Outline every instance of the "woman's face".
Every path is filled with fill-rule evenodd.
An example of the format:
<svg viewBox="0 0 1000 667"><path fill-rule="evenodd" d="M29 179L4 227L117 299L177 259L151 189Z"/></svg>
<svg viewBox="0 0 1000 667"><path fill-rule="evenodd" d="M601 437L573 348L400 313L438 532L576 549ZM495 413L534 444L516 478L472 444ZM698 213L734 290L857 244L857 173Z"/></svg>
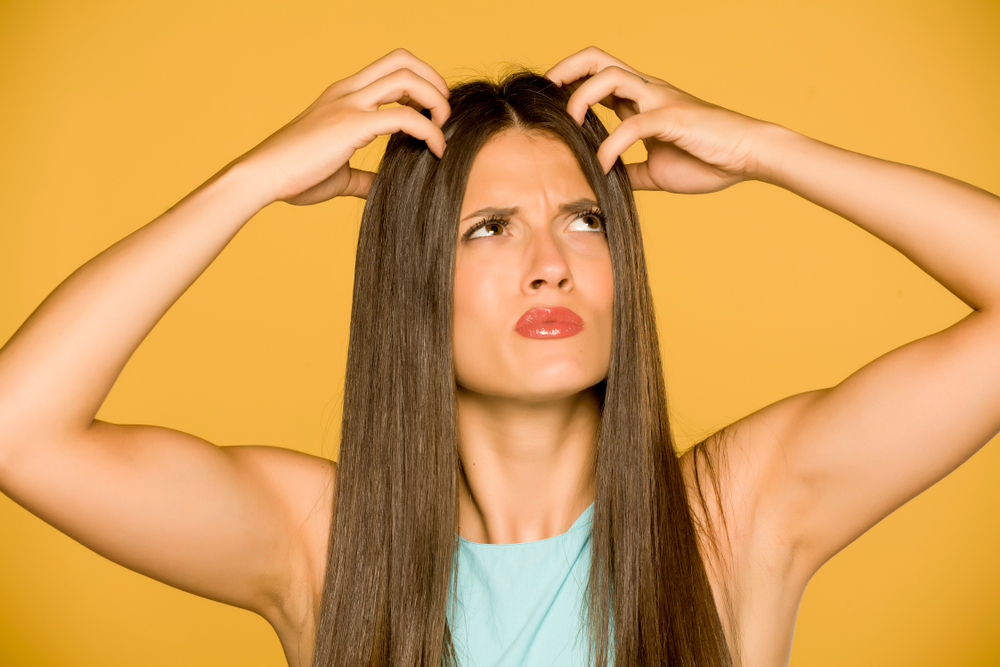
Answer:
<svg viewBox="0 0 1000 667"><path fill-rule="evenodd" d="M453 350L457 382L463 389L482 394L535 401L568 397L596 384L607 376L610 358L613 302L613 278L609 248L594 193L570 149L560 140L536 132L506 131L491 138L478 153L471 169L461 209L455 272Z"/></svg>

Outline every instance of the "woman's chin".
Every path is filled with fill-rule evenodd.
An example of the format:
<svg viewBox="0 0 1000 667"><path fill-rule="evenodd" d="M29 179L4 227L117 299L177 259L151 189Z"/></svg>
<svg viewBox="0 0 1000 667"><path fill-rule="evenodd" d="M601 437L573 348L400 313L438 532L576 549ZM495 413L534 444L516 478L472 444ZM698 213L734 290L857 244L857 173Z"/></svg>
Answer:
<svg viewBox="0 0 1000 667"><path fill-rule="evenodd" d="M606 374L579 372L567 372L564 368L563 372L531 372L513 375L505 382L495 376L491 382L476 386L465 385L462 389L486 396L529 403L544 403L562 400L575 396L592 388L605 378Z"/></svg>

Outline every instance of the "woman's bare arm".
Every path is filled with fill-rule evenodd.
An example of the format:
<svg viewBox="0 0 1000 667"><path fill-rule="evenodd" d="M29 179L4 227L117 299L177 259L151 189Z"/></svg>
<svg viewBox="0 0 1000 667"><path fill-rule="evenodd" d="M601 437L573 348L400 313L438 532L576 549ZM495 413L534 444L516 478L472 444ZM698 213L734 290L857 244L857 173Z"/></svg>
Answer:
<svg viewBox="0 0 1000 667"><path fill-rule="evenodd" d="M876 359L836 386L789 397L748 416L706 443L709 449L727 442L746 449L729 457L724 475L734 517L745 535L764 538L758 561L772 568L795 568L802 586L823 562L901 505L952 471L1000 431L1000 197L936 173L850 152L704 102L591 47L560 62L546 74L558 84L575 87L567 109L579 122L591 104L606 103L623 119L597 152L606 171L631 144L642 139L649 155L646 162L627 165L634 189L695 193L717 191L743 180L760 179L783 187L846 218L893 246L975 310L942 332L909 343Z"/></svg>
<svg viewBox="0 0 1000 667"><path fill-rule="evenodd" d="M225 170L154 221L136 231L80 267L50 294L0 351L0 490L30 511L97 552L129 568L200 595L267 614L275 606L285 581L283 563L293 560L292 524L308 516L309 506L317 504L333 463L294 452L268 453L269 466L261 465L263 448L219 448L192 435L154 426L120 426L93 419L124 365L152 327L263 204L254 188L254 180L238 167ZM283 487L283 479L295 474L300 483Z"/></svg>
<svg viewBox="0 0 1000 667"><path fill-rule="evenodd" d="M297 508L286 506L287 498L253 471L253 451L217 447L187 434L151 426L118 426L93 419L125 363L152 327L263 204L247 169L228 168L164 214L84 264L51 293L0 351L0 490L44 520L116 562L207 597L262 611L270 601L261 596L278 591L277 565L290 547L284 531ZM284 461L312 477L313 503L318 500L317 478L322 477L324 464L318 460L310 466L286 456Z"/></svg>
<svg viewBox="0 0 1000 667"><path fill-rule="evenodd" d="M259 209L277 200L309 204L343 194L364 196L373 174L350 169L348 158L378 135L402 130L425 141L438 156L445 146L440 127L448 113L446 82L431 68L405 51L395 51L353 76L334 84L306 111L154 221L137 230L80 267L47 297L0 351L0 491L88 547L132 569L191 592L262 613L272 621L288 610L286 598L296 586L321 584L325 542L334 469L333 463L288 450L262 447L218 447L191 435L155 426L121 426L95 420L96 413L130 356L156 323ZM432 110L433 122L409 106L379 107L399 100Z"/></svg>
<svg viewBox="0 0 1000 667"><path fill-rule="evenodd" d="M1000 198L961 181L925 170L854 153L816 141L777 126L768 126L760 137L758 175L848 219L893 246L974 310L949 328L907 344L872 361L834 387L795 396L756 415L760 424L771 423L784 434L764 449L766 481L777 491L767 502L775 507L783 531L797 546L802 567L810 573L884 517L955 469L1000 432Z"/></svg>

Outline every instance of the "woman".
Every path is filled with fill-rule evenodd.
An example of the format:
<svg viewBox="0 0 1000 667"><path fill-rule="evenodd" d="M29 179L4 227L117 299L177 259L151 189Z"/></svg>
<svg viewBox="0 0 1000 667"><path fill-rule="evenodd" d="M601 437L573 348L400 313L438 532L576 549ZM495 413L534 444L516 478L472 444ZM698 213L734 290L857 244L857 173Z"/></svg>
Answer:
<svg viewBox="0 0 1000 667"><path fill-rule="evenodd" d="M625 664L787 664L797 603L810 576L829 558L882 518L966 460L1000 429L1000 321L994 313L1000 300L1000 202L992 195L936 174L843 151L698 100L599 51L590 48L559 63L545 75L562 91L535 85L533 93L565 101L566 117L521 118L532 99L517 101L521 124L464 115L433 68L400 50L331 87L303 113L164 214L81 267L49 296L0 352L0 489L31 511L116 562L188 591L258 612L275 627L291 665L436 663L441 656L504 662L510 654L478 656L474 580L463 577L478 548L566 543L592 520L592 557L581 585L571 565L559 573L579 586L595 660ZM952 327L884 355L836 386L793 396L739 420L677 459L672 454L647 288L629 188L708 193L751 178L777 184L848 218L900 250L975 310ZM341 195L367 196L356 287L340 466L295 452L261 447L217 448L196 437L163 428L106 424L93 418L127 359L162 315L256 212L277 199L305 205ZM381 133L397 133L379 177L349 168L348 157ZM606 139L588 108L601 101L624 120ZM623 167L617 156L640 138L649 152L647 163ZM560 658L570 665L589 647L571 642ZM543 660L541 641L522 647L524 661ZM363 378L396 379L365 386ZM461 201L434 196L461 192Z"/></svg>

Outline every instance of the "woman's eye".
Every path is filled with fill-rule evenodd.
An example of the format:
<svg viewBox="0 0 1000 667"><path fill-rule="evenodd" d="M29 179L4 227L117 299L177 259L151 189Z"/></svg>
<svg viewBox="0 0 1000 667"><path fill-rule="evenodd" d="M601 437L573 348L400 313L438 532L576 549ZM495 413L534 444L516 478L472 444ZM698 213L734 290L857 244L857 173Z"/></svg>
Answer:
<svg viewBox="0 0 1000 667"><path fill-rule="evenodd" d="M568 230L573 231L590 231L599 232L603 231L603 224L601 219L596 215L589 214L581 216L575 220L569 225Z"/></svg>
<svg viewBox="0 0 1000 667"><path fill-rule="evenodd" d="M502 222L491 221L483 224L474 230L467 238L477 238L503 235L505 232L505 226Z"/></svg>

